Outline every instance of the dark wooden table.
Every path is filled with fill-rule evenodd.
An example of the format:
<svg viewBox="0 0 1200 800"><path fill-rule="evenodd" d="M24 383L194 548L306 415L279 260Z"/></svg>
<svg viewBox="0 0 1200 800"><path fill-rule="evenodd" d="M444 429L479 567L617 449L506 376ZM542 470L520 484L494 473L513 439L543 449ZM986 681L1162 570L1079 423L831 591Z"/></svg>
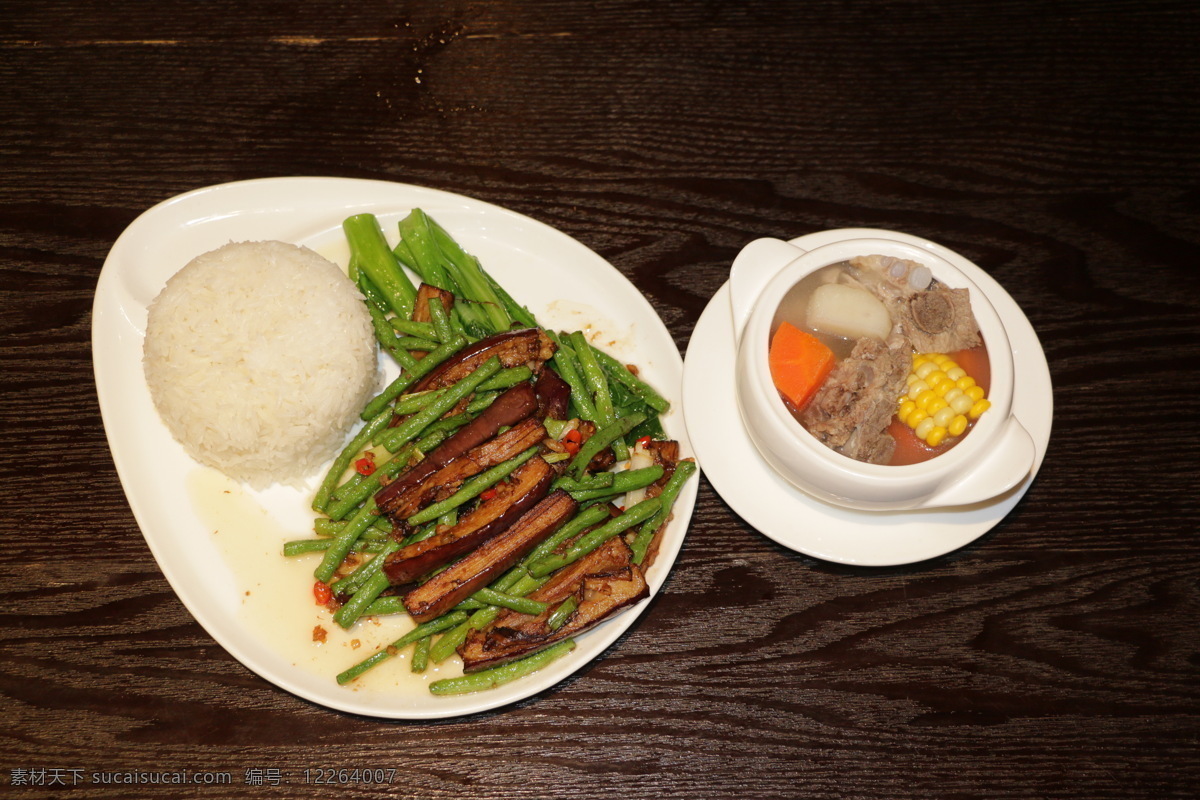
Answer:
<svg viewBox="0 0 1200 800"><path fill-rule="evenodd" d="M1184 798L1200 790L1200 369L1200 17L1191 2L556 2L46 2L0 9L0 421L0 521L0 686L5 797L245 797L716 798ZM868 570L824 563L778 547L735 514L706 480L682 554L654 606L601 658L547 692L498 711L441 722L379 722L313 706L256 676L220 648L179 603L137 529L109 455L92 378L89 314L99 271L112 242L143 209L182 191L237 179L288 175L367 177L432 186L499 204L553 225L598 251L643 290L684 351L698 317L748 240L854 226L885 227L936 240L976 261L1020 303L1042 340L1054 382L1054 429L1044 466L1028 494L1000 525L967 548L921 564ZM228 774L226 786L100 786L93 773L186 771ZM393 782L314 786L303 770L397 767Z"/></svg>

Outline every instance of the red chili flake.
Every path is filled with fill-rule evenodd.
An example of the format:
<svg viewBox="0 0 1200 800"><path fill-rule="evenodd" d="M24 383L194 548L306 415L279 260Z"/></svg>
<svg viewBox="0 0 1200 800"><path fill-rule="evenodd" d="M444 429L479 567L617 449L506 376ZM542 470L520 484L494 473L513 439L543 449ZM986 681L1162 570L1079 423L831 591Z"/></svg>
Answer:
<svg viewBox="0 0 1200 800"><path fill-rule="evenodd" d="M563 436L561 442L569 454L574 455L580 450L582 440L582 436L578 429L572 429Z"/></svg>
<svg viewBox="0 0 1200 800"><path fill-rule="evenodd" d="M642 437L637 440L636 444L644 448L647 447L651 440L651 436L647 435Z"/></svg>
<svg viewBox="0 0 1200 800"><path fill-rule="evenodd" d="M376 466L373 455L369 453L355 462L355 471L364 476L369 476L376 470Z"/></svg>
<svg viewBox="0 0 1200 800"><path fill-rule="evenodd" d="M498 489L494 486L489 488L480 494L480 498L485 501L493 499L498 493Z"/></svg>
<svg viewBox="0 0 1200 800"><path fill-rule="evenodd" d="M329 585L322 581L316 581L313 587L313 592L317 605L326 605L332 598L332 591Z"/></svg>

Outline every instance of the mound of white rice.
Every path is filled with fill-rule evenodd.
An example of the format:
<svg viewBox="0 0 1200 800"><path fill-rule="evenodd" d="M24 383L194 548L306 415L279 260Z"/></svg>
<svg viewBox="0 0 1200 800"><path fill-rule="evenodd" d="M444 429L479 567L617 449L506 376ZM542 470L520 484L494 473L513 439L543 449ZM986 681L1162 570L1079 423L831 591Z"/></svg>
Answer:
<svg viewBox="0 0 1200 800"><path fill-rule="evenodd" d="M369 314L356 287L336 265L311 250L284 242L235 242L197 257L171 278L148 310L143 364L151 396L165 424L193 458L257 489L275 482L297 486L343 446L347 433L379 383L376 348Z"/></svg>

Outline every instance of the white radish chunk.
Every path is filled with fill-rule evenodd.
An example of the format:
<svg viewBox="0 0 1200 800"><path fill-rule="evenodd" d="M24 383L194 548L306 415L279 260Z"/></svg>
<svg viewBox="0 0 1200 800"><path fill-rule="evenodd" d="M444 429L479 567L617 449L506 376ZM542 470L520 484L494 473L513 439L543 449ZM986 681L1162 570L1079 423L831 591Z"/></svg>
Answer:
<svg viewBox="0 0 1200 800"><path fill-rule="evenodd" d="M869 337L886 339L892 328L892 322L888 310L876 296L864 289L843 284L830 283L819 286L812 293L806 311L807 324L817 331L850 339Z"/></svg>

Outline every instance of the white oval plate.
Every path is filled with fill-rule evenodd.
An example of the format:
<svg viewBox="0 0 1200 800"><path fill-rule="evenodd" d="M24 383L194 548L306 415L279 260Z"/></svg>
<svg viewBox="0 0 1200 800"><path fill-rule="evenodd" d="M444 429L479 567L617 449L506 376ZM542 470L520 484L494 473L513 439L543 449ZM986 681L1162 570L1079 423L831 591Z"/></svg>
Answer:
<svg viewBox="0 0 1200 800"><path fill-rule="evenodd" d="M355 213L374 212L393 242L398 219L419 206L450 231L518 301L528 306L547 327L603 333L598 342L616 357L639 366L644 377L673 403L662 421L666 432L691 454L681 411L682 360L671 336L644 296L604 259L571 237L521 214L455 194L391 182L333 178L299 177L245 181L195 190L163 202L138 217L116 241L101 271L93 306L93 361L101 411L116 468L136 520L153 554L180 600L211 636L244 665L273 684L315 703L350 713L393 719L445 718L484 711L524 699L554 685L599 655L637 620L648 600L578 638L576 651L527 678L490 691L449 697L432 696L421 682L376 680L338 686L335 675L401 635L410 623L358 623L353 634L362 646L324 659L329 671L321 672L269 639L273 621L250 618L248 596L296 590L258 576L248 588L246 563L236 569L217 535L204 493L235 497L254 518L238 536L265 536L258 549L239 539L239 552L262 552L262 562L278 558L281 539L311 537L312 514L306 510L319 475L299 490L275 486L261 492L226 485L190 459L158 418L144 379L141 360L147 307L169 278L195 256L231 241L276 239L308 246L345 266L348 255L341 231L341 220ZM699 479L684 487L649 578L652 595L660 589L680 549L694 507ZM314 621L336 629L310 597L301 595L296 602L311 603ZM396 657L366 673L410 668ZM302 565L311 588L313 560Z"/></svg>
<svg viewBox="0 0 1200 800"><path fill-rule="evenodd" d="M1016 384L1012 409L1033 437L1037 455L1029 476L1015 488L992 500L970 506L903 512L857 511L826 504L780 478L761 457L741 423L734 383L735 346L728 283L711 299L694 329L687 352L684 382L685 413L698 458L704 462L707 479L736 512L760 532L784 547L822 560L860 566L890 566L913 563L947 554L976 540L1000 522L1026 493L1040 468L1047 449L1053 417L1053 396L1048 364L1035 332L1016 302L987 273L957 253L929 241L889 230L846 229L816 232L790 242L806 250L845 239L867 237L896 239L934 252L965 272L978 286L985 287L1008 332L1013 350Z"/></svg>

